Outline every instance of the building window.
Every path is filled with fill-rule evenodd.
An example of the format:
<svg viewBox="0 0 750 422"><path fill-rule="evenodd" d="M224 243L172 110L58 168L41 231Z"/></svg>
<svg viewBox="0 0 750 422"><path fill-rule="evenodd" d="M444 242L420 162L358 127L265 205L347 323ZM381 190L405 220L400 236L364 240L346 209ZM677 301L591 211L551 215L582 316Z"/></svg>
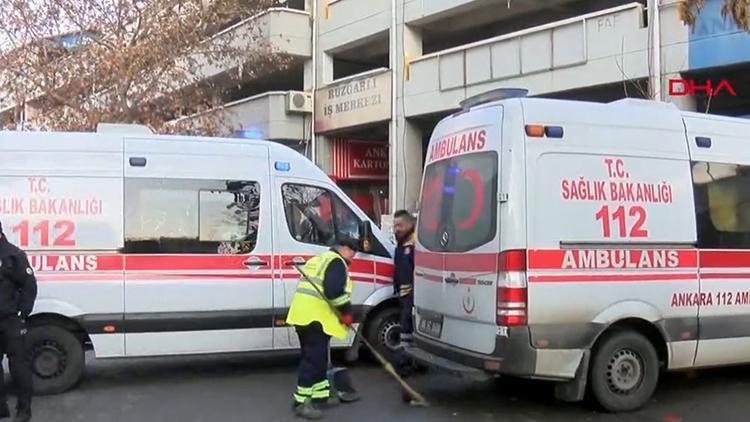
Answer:
<svg viewBox="0 0 750 422"><path fill-rule="evenodd" d="M260 187L257 182L241 181L179 180L157 179L125 179L125 253L202 254L248 254L255 248L259 227Z"/></svg>
<svg viewBox="0 0 750 422"><path fill-rule="evenodd" d="M730 164L699 162L693 164L693 175L698 244L698 248L715 249L750 249L750 167Z"/></svg>

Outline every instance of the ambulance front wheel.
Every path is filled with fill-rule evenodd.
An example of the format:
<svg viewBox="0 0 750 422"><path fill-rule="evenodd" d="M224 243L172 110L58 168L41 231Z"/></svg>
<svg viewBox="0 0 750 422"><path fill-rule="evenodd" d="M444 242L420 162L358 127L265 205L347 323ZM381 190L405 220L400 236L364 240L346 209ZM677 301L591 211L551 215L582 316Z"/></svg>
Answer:
<svg viewBox="0 0 750 422"><path fill-rule="evenodd" d="M398 348L400 341L400 312L398 308L394 307L387 307L380 310L370 318L368 318L368 323L366 327L366 337L369 343L373 345L380 354L387 358L393 356Z"/></svg>
<svg viewBox="0 0 750 422"><path fill-rule="evenodd" d="M652 343L644 336L634 331L616 331L608 334L600 341L595 350L592 363L589 382L594 398L606 410L612 412L624 412L636 410L644 406L654 393L659 377L659 361L657 353Z"/></svg>
<svg viewBox="0 0 750 422"><path fill-rule="evenodd" d="M31 361L34 391L36 395L45 395L58 394L68 390L78 383L83 374L85 363L85 356L83 346L79 338L64 328L54 325L42 325L30 329L28 335L27 342L31 355Z"/></svg>

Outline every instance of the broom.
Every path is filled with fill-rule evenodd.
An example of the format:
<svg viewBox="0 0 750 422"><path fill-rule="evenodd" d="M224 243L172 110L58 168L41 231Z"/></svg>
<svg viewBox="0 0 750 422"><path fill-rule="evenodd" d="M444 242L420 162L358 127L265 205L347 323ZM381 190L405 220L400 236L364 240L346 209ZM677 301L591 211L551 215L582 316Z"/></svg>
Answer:
<svg viewBox="0 0 750 422"><path fill-rule="evenodd" d="M364 336L359 336L362 343L366 346L382 367L412 398L411 405L421 407L427 407L429 404L424 397L407 383L397 372L389 361L378 352L375 348ZM316 284L310 280L308 276L303 272L298 264L294 264L295 268L309 284L311 284L320 296L325 300L336 317L340 319L341 316L338 310L329 300ZM354 332L356 338L360 333ZM351 326L348 330L354 330Z"/></svg>

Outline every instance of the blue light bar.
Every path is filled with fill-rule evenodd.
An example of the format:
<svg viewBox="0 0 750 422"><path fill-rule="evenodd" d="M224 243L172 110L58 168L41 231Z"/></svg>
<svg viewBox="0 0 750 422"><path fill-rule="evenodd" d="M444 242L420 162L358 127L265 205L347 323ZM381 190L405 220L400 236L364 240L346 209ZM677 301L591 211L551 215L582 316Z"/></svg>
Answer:
<svg viewBox="0 0 750 422"><path fill-rule="evenodd" d="M445 194L446 193L451 193L451 194L455 193L455 188L452 186L444 186L443 190Z"/></svg>
<svg viewBox="0 0 750 422"><path fill-rule="evenodd" d="M274 166L277 171L281 171L286 172L290 171L291 166L289 162L285 162L275 161Z"/></svg>
<svg viewBox="0 0 750 422"><path fill-rule="evenodd" d="M255 130L249 129L247 130L239 130L234 133L234 137L238 138L251 139L259 139L263 138L263 132L259 130Z"/></svg>

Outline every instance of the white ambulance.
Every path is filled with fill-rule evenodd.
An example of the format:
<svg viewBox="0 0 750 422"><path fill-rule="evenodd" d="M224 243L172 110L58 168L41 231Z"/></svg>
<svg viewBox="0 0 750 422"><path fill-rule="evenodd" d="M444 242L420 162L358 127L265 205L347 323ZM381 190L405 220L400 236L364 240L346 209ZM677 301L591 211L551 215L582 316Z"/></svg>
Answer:
<svg viewBox="0 0 750 422"><path fill-rule="evenodd" d="M299 348L296 334L284 321L299 275L293 266L327 249L340 233L360 238L369 248L358 254L351 267L355 320L371 340L384 348L398 341L398 309L392 293L392 247L387 238L322 171L302 155L279 144L257 140L156 136L145 128L110 125L95 133L0 132L0 217L8 239L28 251L39 283L38 299L29 322L35 387L39 393L57 393L73 387L83 374L85 349L92 349L97 358L110 358L281 350ZM333 346L353 347L354 335Z"/></svg>
<svg viewBox="0 0 750 422"><path fill-rule="evenodd" d="M627 99L607 104L533 98L502 90L467 100L461 110L439 122L430 141L422 190L416 254L415 319L417 348L410 353L421 361L470 376L505 375L556 381L556 397L568 401L581 400L587 391L608 411L629 411L643 406L654 393L661 371L750 363L750 121L686 112L666 103Z"/></svg>

